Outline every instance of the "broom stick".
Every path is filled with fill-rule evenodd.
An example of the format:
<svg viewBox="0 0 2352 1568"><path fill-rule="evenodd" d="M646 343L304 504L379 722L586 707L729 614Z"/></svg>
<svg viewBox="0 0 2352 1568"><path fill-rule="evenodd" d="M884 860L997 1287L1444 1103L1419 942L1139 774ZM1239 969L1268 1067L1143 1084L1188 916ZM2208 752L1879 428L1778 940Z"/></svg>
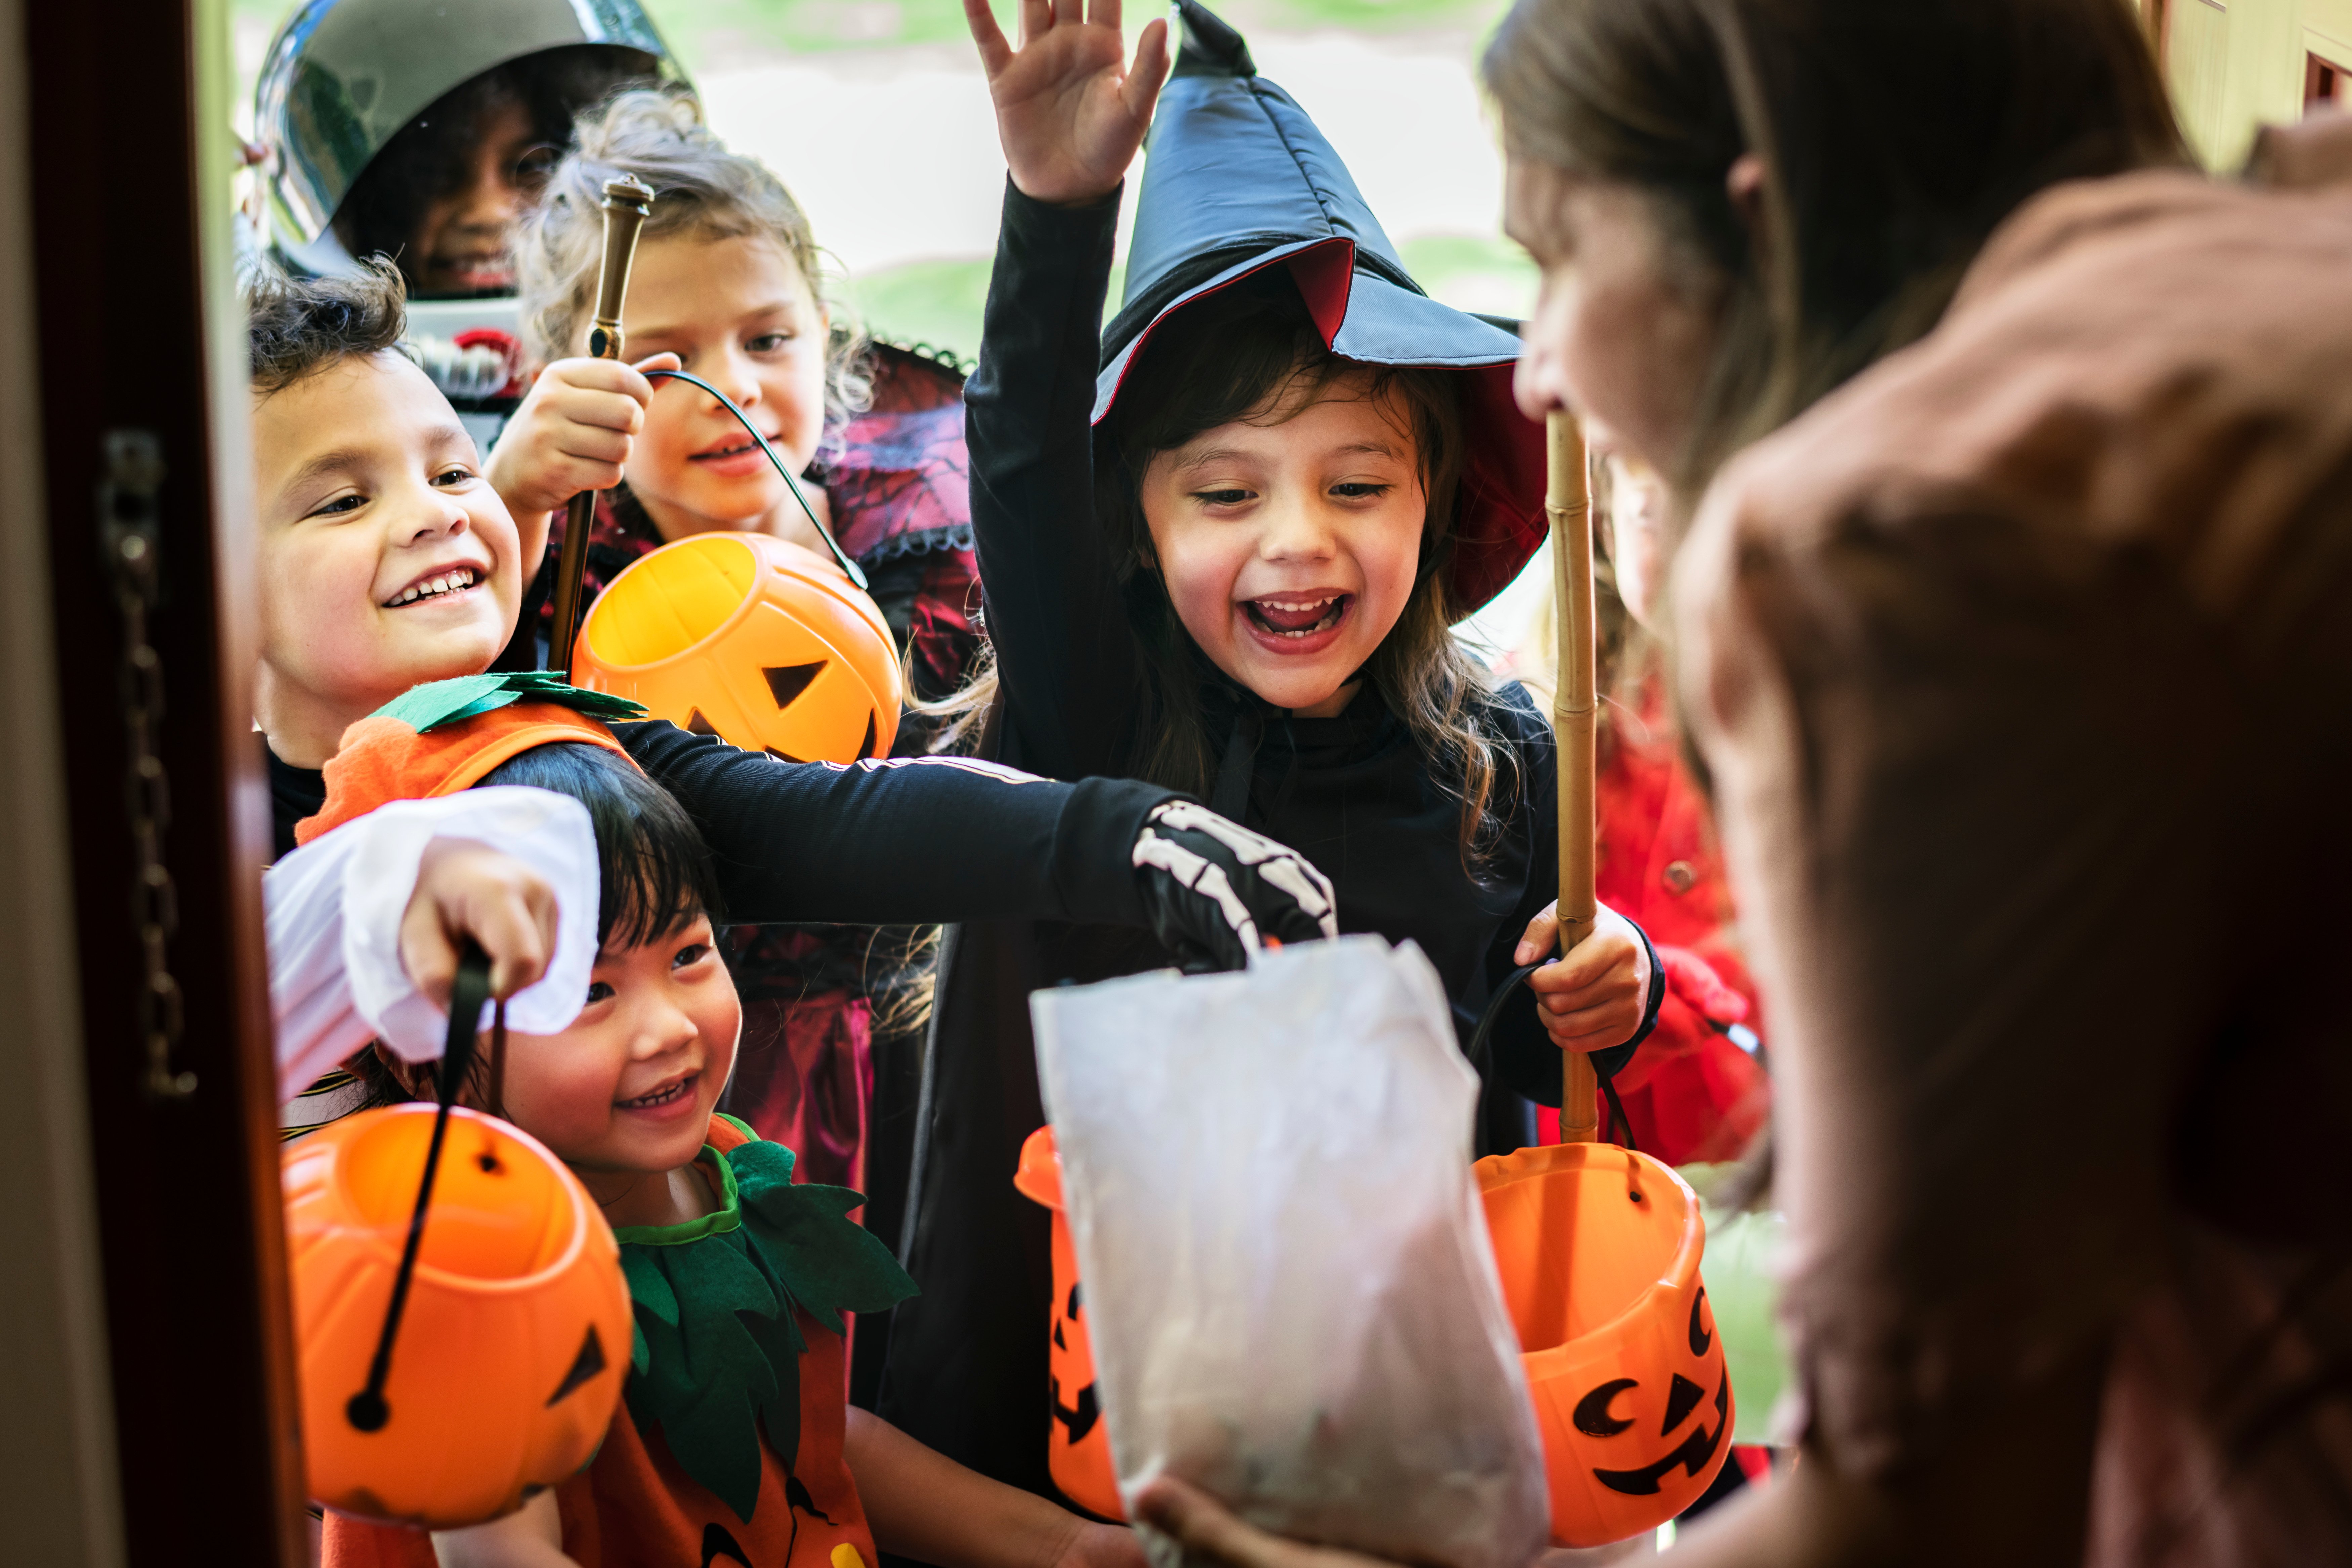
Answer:
<svg viewBox="0 0 2352 1568"><path fill-rule="evenodd" d="M654 190L625 172L603 186L604 247L595 308L588 346L589 357L618 360L624 355L625 337L620 320L639 232L654 200ZM569 676L584 584L585 555L594 517L595 491L581 491L567 502L566 529L553 587L553 605L547 668Z"/></svg>
<svg viewBox="0 0 2352 1568"><path fill-rule="evenodd" d="M1546 510L1551 531L1559 642L1552 718L1558 743L1559 866L1558 910L1560 950L1564 955L1591 933L1596 919L1595 875L1596 815L1595 789L1596 689L1591 529L1584 441L1572 413L1557 409L1549 416ZM1598 1140L1597 1076L1585 1052L1564 1052L1561 1134L1564 1143Z"/></svg>

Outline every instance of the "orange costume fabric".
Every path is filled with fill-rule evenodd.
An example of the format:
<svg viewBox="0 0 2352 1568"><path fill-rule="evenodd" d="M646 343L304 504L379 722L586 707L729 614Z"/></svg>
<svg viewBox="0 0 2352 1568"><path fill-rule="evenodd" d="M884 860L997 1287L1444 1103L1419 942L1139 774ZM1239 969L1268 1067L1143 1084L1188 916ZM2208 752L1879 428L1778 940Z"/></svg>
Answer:
<svg viewBox="0 0 2352 1568"><path fill-rule="evenodd" d="M878 1560L854 1479L846 1465L844 1341L802 1311L797 1320L809 1349L799 1358L801 1428L796 1459L789 1474L762 1435L758 1500L749 1521L683 1471L658 1432L640 1432L625 1400L589 1468L557 1488L564 1552L583 1568L708 1568L733 1563L748 1568L874 1568ZM381 1524L329 1512L323 1532L321 1568L436 1568L430 1534L415 1528ZM752 1140L738 1124L713 1116L708 1142L722 1154Z"/></svg>

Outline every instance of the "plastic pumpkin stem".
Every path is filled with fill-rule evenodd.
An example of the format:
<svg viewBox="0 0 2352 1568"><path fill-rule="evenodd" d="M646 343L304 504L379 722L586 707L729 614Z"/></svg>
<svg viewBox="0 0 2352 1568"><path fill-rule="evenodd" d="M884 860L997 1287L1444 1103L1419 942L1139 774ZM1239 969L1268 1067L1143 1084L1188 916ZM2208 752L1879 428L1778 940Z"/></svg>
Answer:
<svg viewBox="0 0 2352 1568"><path fill-rule="evenodd" d="M640 228L650 211L655 192L634 175L625 173L604 185L604 243L596 310L588 344L590 357L620 360L625 342L620 318ZM595 492L583 490L567 502L565 535L556 575L548 668L569 670L572 643L579 626L587 544L593 520Z"/></svg>
<svg viewBox="0 0 2352 1568"><path fill-rule="evenodd" d="M448 1030L437 1077L438 1107L406 1239L365 1386L347 1402L345 1414L353 1427L366 1433L382 1429L392 1413L383 1394L398 1331L411 1287L453 1105L473 1063L480 1011L489 996L489 963L481 950L468 941L465 946L452 987Z"/></svg>
<svg viewBox="0 0 2352 1568"><path fill-rule="evenodd" d="M1559 635L1553 718L1559 753L1559 872L1558 911L1560 951L1565 953L1591 935L1596 921L1595 854L1597 826L1595 787L1597 694L1591 531L1585 444L1573 415L1561 408L1549 415L1546 510L1551 531ZM1561 1141L1591 1142L1598 1140L1597 1079L1589 1057L1580 1051L1564 1052Z"/></svg>

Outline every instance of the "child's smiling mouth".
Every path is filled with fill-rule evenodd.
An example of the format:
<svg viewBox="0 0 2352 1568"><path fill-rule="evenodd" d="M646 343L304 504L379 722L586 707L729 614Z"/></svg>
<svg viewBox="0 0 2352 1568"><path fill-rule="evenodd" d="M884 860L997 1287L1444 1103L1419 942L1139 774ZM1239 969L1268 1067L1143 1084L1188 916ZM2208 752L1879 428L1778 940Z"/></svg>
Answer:
<svg viewBox="0 0 2352 1568"><path fill-rule="evenodd" d="M442 601L459 595L478 584L481 575L475 567L459 566L435 573L414 583L383 603L383 607L389 609L398 608L419 603Z"/></svg>
<svg viewBox="0 0 2352 1568"><path fill-rule="evenodd" d="M766 453L746 435L695 454L688 460L708 472L728 477L737 477L771 471Z"/></svg>
<svg viewBox="0 0 2352 1568"><path fill-rule="evenodd" d="M1251 628L1264 639L1299 645L1314 643L1318 647L1323 635L1335 630L1352 608L1355 595L1344 593L1318 591L1303 594L1268 596L1244 601L1240 605Z"/></svg>
<svg viewBox="0 0 2352 1568"><path fill-rule="evenodd" d="M614 1100L614 1109L625 1111L658 1111L670 1109L690 1099L702 1074L697 1068L651 1091L631 1099Z"/></svg>

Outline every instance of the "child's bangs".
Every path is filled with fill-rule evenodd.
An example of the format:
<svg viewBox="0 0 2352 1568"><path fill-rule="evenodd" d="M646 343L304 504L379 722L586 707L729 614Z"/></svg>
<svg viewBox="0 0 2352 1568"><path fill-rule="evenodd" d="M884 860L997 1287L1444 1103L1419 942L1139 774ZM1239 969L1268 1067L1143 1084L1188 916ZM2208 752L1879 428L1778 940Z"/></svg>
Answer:
<svg viewBox="0 0 2352 1568"><path fill-rule="evenodd" d="M599 947L605 952L635 947L656 940L685 922L705 914L719 922L722 912L709 854L691 819L673 797L625 761L600 746L560 742L525 752L484 776L481 784L541 787L579 799L588 810L597 843L600 868Z"/></svg>

